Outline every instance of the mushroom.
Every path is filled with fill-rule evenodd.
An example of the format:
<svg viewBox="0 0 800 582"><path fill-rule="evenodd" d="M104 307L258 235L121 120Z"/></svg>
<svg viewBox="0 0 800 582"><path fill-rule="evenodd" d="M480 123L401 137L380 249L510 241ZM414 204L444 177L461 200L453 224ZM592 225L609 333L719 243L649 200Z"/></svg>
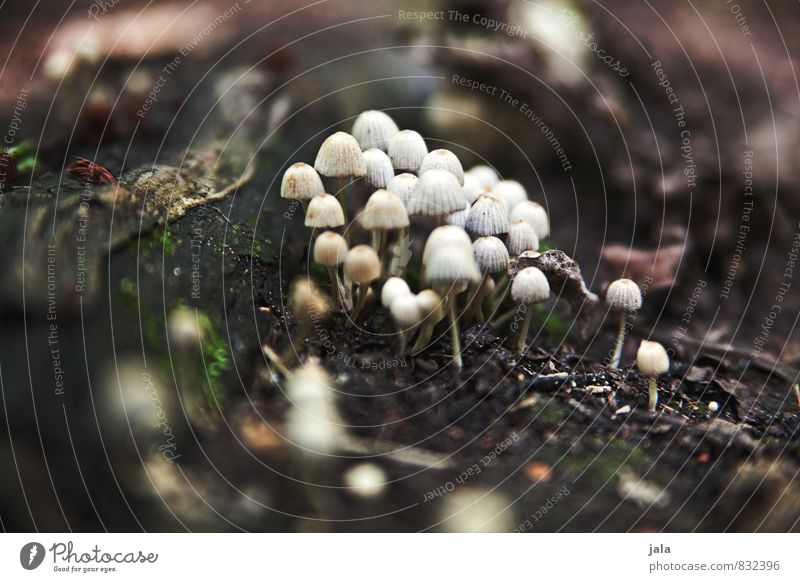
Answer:
<svg viewBox="0 0 800 582"><path fill-rule="evenodd" d="M389 230L403 229L409 227L410 223L406 207L399 198L388 190L381 189L374 192L369 198L360 218L362 227L373 232L373 245L376 249L378 256L382 260Z"/></svg>
<svg viewBox="0 0 800 582"><path fill-rule="evenodd" d="M330 377L318 363L312 361L306 363L292 374L286 385L286 395L291 404L286 420L286 436L291 443L302 449L303 453L320 455L333 453L342 441L344 434L341 421L336 411L335 392Z"/></svg>
<svg viewBox="0 0 800 582"><path fill-rule="evenodd" d="M428 153L423 160L419 169L419 174L422 175L427 171L433 169L443 169L453 174L458 179L460 186L464 187L464 174L462 166L456 155L452 152L446 149L437 149Z"/></svg>
<svg viewBox="0 0 800 582"><path fill-rule="evenodd" d="M528 250L537 251L539 247L539 240L533 227L528 223L520 219L511 222L508 231L508 250L510 255L515 257Z"/></svg>
<svg viewBox="0 0 800 582"><path fill-rule="evenodd" d="M354 247L347 253L344 263L344 271L346 280L356 284L358 289L357 301L352 313L350 324L356 321L366 302L369 287L371 283L381 276L381 264L377 254L371 246L361 244Z"/></svg>
<svg viewBox="0 0 800 582"><path fill-rule="evenodd" d="M499 177L496 171L488 165L476 165L468 170L466 173L474 178L483 188L490 187L497 183L499 181Z"/></svg>
<svg viewBox="0 0 800 582"><path fill-rule="evenodd" d="M366 499L371 499L380 496L385 489L388 481L387 475L378 464L366 463L360 463L350 468L344 473L343 478L345 485L353 495Z"/></svg>
<svg viewBox="0 0 800 582"><path fill-rule="evenodd" d="M421 175L408 204L408 214L413 215L434 216L441 225L444 221L445 217L452 212L463 210L466 202L461 188L456 177L448 171L439 169L432 169Z"/></svg>
<svg viewBox="0 0 800 582"><path fill-rule="evenodd" d="M411 130L402 130L395 134L390 141L388 151L389 156L395 169L401 171L415 172L419 170L421 164L428 152L427 147L422 137L418 132Z"/></svg>
<svg viewBox="0 0 800 582"><path fill-rule="evenodd" d="M400 344L400 353L404 355L407 347L407 333L420 323L422 316L416 298L413 294L409 293L400 295L394 298L390 305L390 312L397 328Z"/></svg>
<svg viewBox="0 0 800 582"><path fill-rule="evenodd" d="M392 179L387 187L387 189L396 195L407 205L418 182L418 178L416 175L408 173L402 173L397 175Z"/></svg>
<svg viewBox="0 0 800 582"><path fill-rule="evenodd" d="M391 161L386 153L378 149L372 148L363 152L366 167L365 182L368 187L375 188L386 188L394 177L394 170Z"/></svg>
<svg viewBox="0 0 800 582"><path fill-rule="evenodd" d="M524 308L525 314L523 322L518 335L515 354L520 357L525 352L525 345L532 317L533 311L529 306L546 301L550 295L550 289L548 281L544 273L535 267L528 267L518 272L511 283L511 296L514 301L519 301Z"/></svg>
<svg viewBox="0 0 800 582"><path fill-rule="evenodd" d="M465 206L463 210L453 212L447 216L445 220L446 224L453 225L457 226L461 228L466 228L467 223L470 213L471 207L465 200Z"/></svg>
<svg viewBox="0 0 800 582"><path fill-rule="evenodd" d="M445 314L442 298L438 293L431 289L426 289L417 294L415 297L420 312L422 325L417 336L415 343L411 351L418 352L424 349L430 341L435 325L444 318Z"/></svg>
<svg viewBox="0 0 800 582"><path fill-rule="evenodd" d="M508 210L511 211L519 204L527 200L527 194L523 186L518 182L514 180L503 180L494 184L491 189L491 192L503 200Z"/></svg>
<svg viewBox="0 0 800 582"><path fill-rule="evenodd" d="M374 148L384 151L387 151L390 141L399 130L393 119L387 114L381 111L373 110L368 110L361 113L356 119L353 125L352 134L357 141L362 150L366 150Z"/></svg>
<svg viewBox="0 0 800 582"><path fill-rule="evenodd" d="M348 250L348 245L344 238L337 233L331 231L327 231L320 234L315 241L313 251L314 261L326 268L329 274L333 291L334 301L336 307L341 308L345 307L345 301L342 293L344 289L338 274L338 265L343 262Z"/></svg>
<svg viewBox="0 0 800 582"><path fill-rule="evenodd" d="M381 302L384 307L389 308L393 300L402 295L413 295L406 281L399 277L390 277L383 285L381 292Z"/></svg>
<svg viewBox="0 0 800 582"><path fill-rule="evenodd" d="M299 162L290 166L283 175L281 186L281 197L285 199L298 200L302 202L305 210L307 202L317 195L324 193L324 189L321 178L314 168L307 164Z"/></svg>
<svg viewBox="0 0 800 582"><path fill-rule="evenodd" d="M649 388L648 409L651 414L655 412L658 399L657 388L657 376L668 371L670 364L669 357L663 346L658 342L643 340L638 348L636 364L642 374L649 377Z"/></svg>
<svg viewBox="0 0 800 582"><path fill-rule="evenodd" d="M334 228L344 225L345 221L344 213L342 207L337 199L333 196L326 193L316 195L312 198L308 206L305 217L305 226L318 229L327 228Z"/></svg>
<svg viewBox="0 0 800 582"><path fill-rule="evenodd" d="M451 341L454 366L460 370L463 366L461 355L460 338L456 313L456 296L465 290L468 285L476 283L480 281L481 276L470 245L465 248L462 244L452 243L448 245L429 249L430 238L425 248L429 255L426 266L426 278L440 294L444 295L447 306L450 322Z"/></svg>
<svg viewBox="0 0 800 582"><path fill-rule="evenodd" d="M480 196L472 205L467 223L467 231L477 236L494 236L508 232L508 214L500 198L491 193L487 193Z"/></svg>
<svg viewBox="0 0 800 582"><path fill-rule="evenodd" d="M505 245L499 238L491 236L477 238L472 244L473 250L478 266L482 273L482 279L480 284L476 289L473 300L479 321L483 319L482 304L486 298L491 296L495 281L489 276L494 273L506 273L510 259L508 250ZM492 283L490 288L489 281Z"/></svg>
<svg viewBox="0 0 800 582"><path fill-rule="evenodd" d="M298 343L304 342L310 335L315 323L326 319L330 313L330 303L327 296L309 279L296 279L291 285L289 305L293 317L297 320L299 329L298 338ZM292 358L293 353L288 353L284 359L289 362ZM293 344L286 349L293 350Z"/></svg>
<svg viewBox="0 0 800 582"><path fill-rule="evenodd" d="M467 201L470 205L482 194L486 192L485 186L484 188L473 175L466 173L464 177L463 193Z"/></svg>
<svg viewBox="0 0 800 582"><path fill-rule="evenodd" d="M319 150L313 167L323 176L339 178L339 182L336 196L340 203L346 215L346 204L344 200L344 192L346 187L345 178L360 177L366 175L366 164L360 146L354 137L347 133L339 131L325 139ZM347 239L347 230L344 235Z"/></svg>
<svg viewBox="0 0 800 582"><path fill-rule="evenodd" d="M534 229L538 238L540 241L548 238L550 231L549 219L546 210L539 204L534 201L526 200L514 206L510 213L510 220L513 221L519 219L523 220L531 225Z"/></svg>
<svg viewBox="0 0 800 582"><path fill-rule="evenodd" d="M641 308L642 302L642 294L637 284L633 281L627 278L623 278L615 281L610 284L606 293L606 304L611 311L618 313L619 323L619 327L615 345L611 358L610 367L615 369L619 367L626 330L627 316Z"/></svg>

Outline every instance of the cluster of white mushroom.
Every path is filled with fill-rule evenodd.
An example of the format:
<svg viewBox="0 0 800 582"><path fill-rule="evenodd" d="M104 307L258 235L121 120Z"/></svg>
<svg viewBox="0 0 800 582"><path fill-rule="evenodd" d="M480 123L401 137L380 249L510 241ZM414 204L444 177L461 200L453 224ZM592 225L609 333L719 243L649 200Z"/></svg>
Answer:
<svg viewBox="0 0 800 582"><path fill-rule="evenodd" d="M296 162L283 174L281 197L301 201L305 207L305 226L314 229L313 260L329 271L335 308L349 313L351 323L357 320L372 295L372 286L381 286L381 302L394 320L401 350L406 351L411 335L416 334L412 349L415 353L429 345L435 325L448 316L454 365L462 368L459 317L483 322L509 295L516 304L526 306L514 347L517 354L524 353L533 310L528 307L551 297L547 277L536 267L522 268L508 284L509 262L523 254L537 251L541 241L549 236L550 226L546 209L528 198L525 188L515 180L502 180L490 166L478 165L465 172L456 154L444 148L430 151L419 132L401 129L385 112L372 110L361 113L354 122L351 134L338 131L323 141L313 166ZM402 276L404 264L398 259L409 245L411 217L434 226L426 240L421 262L423 283L429 287L414 294ZM641 308L642 296L637 284L624 278L610 285L606 299L610 310L620 312L620 330L610 365L615 368L619 365L628 314ZM371 234L372 244L349 245L351 231L358 232L346 218L354 210L358 218L353 222ZM358 209L359 187L348 187L354 178L360 180L369 193L366 203ZM327 193L322 180L336 178L335 194ZM646 376L654 368L639 364ZM463 301L458 297L470 290Z"/></svg>
<svg viewBox="0 0 800 582"><path fill-rule="evenodd" d="M362 112L353 123L352 134L339 131L325 139L312 166L296 162L283 174L281 197L301 201L305 207L305 226L322 232L313 241L313 260L329 271L335 308L349 312L351 322L357 320L371 294L370 286L382 282L381 300L395 322L402 350L406 349L410 334L417 333L413 349L418 352L429 344L435 325L449 314L454 366L462 367L458 318L458 296L471 288L466 300L466 317L478 320L494 310L509 292L514 300L526 303L545 301L551 294L545 275L533 267L522 270L509 287L507 276L510 259L539 248L539 241L549 236L549 218L543 206L529 199L523 186L515 180L502 180L490 166L480 165L465 172L456 154L446 149L429 150L423 137L414 130L400 130L388 114L375 110ZM427 218L435 227L426 240L422 260L423 281L430 287L414 294L402 277L404 265L397 259L409 244L411 217ZM349 246L351 226L346 219L358 197L358 188L347 188L350 180L359 178L371 193L362 209L358 209L356 223L372 235L372 245ZM322 179L337 178L335 195L327 193ZM531 317L526 317L517 351L521 354ZM394 261L386 255L392 243Z"/></svg>

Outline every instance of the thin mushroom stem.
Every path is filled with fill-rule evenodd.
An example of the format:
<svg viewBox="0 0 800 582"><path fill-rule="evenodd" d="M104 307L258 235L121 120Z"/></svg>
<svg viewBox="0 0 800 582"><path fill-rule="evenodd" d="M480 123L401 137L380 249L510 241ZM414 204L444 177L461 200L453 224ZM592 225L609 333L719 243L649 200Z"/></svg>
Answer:
<svg viewBox="0 0 800 582"><path fill-rule="evenodd" d="M415 354L425 349L428 345L431 339L435 327L435 323L427 320L421 327L418 332L417 337L411 349L411 353Z"/></svg>
<svg viewBox="0 0 800 582"><path fill-rule="evenodd" d="M408 343L408 334L404 330L400 329L398 332L398 336L400 355L402 356L406 354Z"/></svg>
<svg viewBox="0 0 800 582"><path fill-rule="evenodd" d="M344 193L346 186L345 176L340 176L338 179L338 187L336 197L340 204L343 212L344 220L343 231L344 229L343 235L348 245L350 241L349 236L349 229L348 214L346 200Z"/></svg>
<svg viewBox="0 0 800 582"><path fill-rule="evenodd" d="M489 274L484 272L480 281L477 285L473 287L467 302L468 306L469 314L475 321L482 322L484 317L483 314L482 304L486 294L485 289Z"/></svg>
<svg viewBox="0 0 800 582"><path fill-rule="evenodd" d="M385 229L380 229L378 233L378 243L376 251L381 262L383 263L383 256L385 251L388 235L388 231Z"/></svg>
<svg viewBox="0 0 800 582"><path fill-rule="evenodd" d="M515 353L517 356L521 356L525 350L525 345L527 338L533 313L532 305L526 305L526 313L518 335Z"/></svg>
<svg viewBox="0 0 800 582"><path fill-rule="evenodd" d="M649 380L649 392L648 409L650 413L655 413L658 400L657 385L656 376L651 376Z"/></svg>
<svg viewBox="0 0 800 582"><path fill-rule="evenodd" d="M518 312L518 306L516 305L502 314L498 316L490 322L490 326L496 329L504 324L512 317Z"/></svg>
<svg viewBox="0 0 800 582"><path fill-rule="evenodd" d="M341 295L342 287L341 281L340 281L336 267L332 266L328 266L327 268L331 281L333 298L336 309L343 309L343 303Z"/></svg>
<svg viewBox="0 0 800 582"><path fill-rule="evenodd" d="M362 310L366 302L368 294L369 285L358 284L358 297L357 302L352 312L350 320L348 325L352 325L355 323L356 319Z"/></svg>
<svg viewBox="0 0 800 582"><path fill-rule="evenodd" d="M456 293L452 290L447 296L449 318L450 322L450 331L454 365L460 371L463 367L463 363L461 355L460 334L458 328L457 318L455 304L456 303L455 299Z"/></svg>
<svg viewBox="0 0 800 582"><path fill-rule="evenodd" d="M610 365L611 368L615 369L619 368L625 335L625 328L627 319L627 315L625 311L620 311L618 316L619 318L619 327L614 350L612 354Z"/></svg>

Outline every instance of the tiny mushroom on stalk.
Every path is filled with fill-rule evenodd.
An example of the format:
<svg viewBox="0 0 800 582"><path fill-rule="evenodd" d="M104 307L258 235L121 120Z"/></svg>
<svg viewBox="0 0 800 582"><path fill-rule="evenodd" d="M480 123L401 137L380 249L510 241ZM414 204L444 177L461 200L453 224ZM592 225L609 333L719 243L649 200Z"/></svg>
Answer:
<svg viewBox="0 0 800 582"><path fill-rule="evenodd" d="M363 151L373 148L386 151L392 138L399 130L393 119L387 114L381 111L375 110L367 110L358 115L352 129L352 133Z"/></svg>
<svg viewBox="0 0 800 582"><path fill-rule="evenodd" d="M530 224L534 229L538 238L540 241L546 239L550 233L550 228L549 219L546 210L539 204L533 201L527 200L515 205L510 213L510 221L521 219Z"/></svg>
<svg viewBox="0 0 800 582"><path fill-rule="evenodd" d="M290 292L290 310L299 325L298 342L304 342L310 335L315 321L324 321L330 313L330 303L328 297L309 279L296 279L292 284ZM289 349L294 349L290 344Z"/></svg>
<svg viewBox="0 0 800 582"><path fill-rule="evenodd" d="M366 167L365 182L369 187L376 188L386 188L394 177L394 169L390 160L386 153L381 150L373 148L363 152Z"/></svg>
<svg viewBox="0 0 800 582"><path fill-rule="evenodd" d="M447 216L445 220L446 224L453 225L457 226L461 228L466 228L467 223L471 209L471 206L465 202L465 206L463 210L455 211L451 213Z"/></svg>
<svg viewBox="0 0 800 582"><path fill-rule="evenodd" d="M471 208L467 223L467 231L477 236L494 236L508 232L508 216L507 211L502 202L498 197L491 193L487 193L480 196L473 204Z"/></svg>
<svg viewBox="0 0 800 582"><path fill-rule="evenodd" d="M462 244L454 243L440 247L428 248L431 243L429 238L425 249L428 253L426 268L426 278L434 287L444 293L450 320L451 341L454 365L459 371L463 366L460 344L460 337L456 312L456 296L466 289L467 285L477 283L482 279L470 244L465 248Z"/></svg>
<svg viewBox="0 0 800 582"><path fill-rule="evenodd" d="M422 319L422 315L417 302L416 298L413 294L409 293L395 297L390 306L390 312L396 324L400 341L400 351L402 355L406 352L408 334L419 324Z"/></svg>
<svg viewBox="0 0 800 582"><path fill-rule="evenodd" d="M419 171L420 176L430 169L441 169L451 172L458 180L460 186L464 187L464 174L462 166L456 155L451 151L444 149L437 149L428 153L423 160L420 166Z"/></svg>
<svg viewBox="0 0 800 582"><path fill-rule="evenodd" d="M376 191L370 196L361 216L360 220L362 227L373 232L375 244L378 256L382 259L389 230L404 229L410 225L408 214L405 205L396 195L387 190L381 189Z"/></svg>
<svg viewBox="0 0 800 582"><path fill-rule="evenodd" d="M473 243L473 251L479 268L483 274L481 283L476 289L473 300L479 321L483 319L482 305L487 297L490 297L494 288L494 280L489 276L493 273L503 273L507 272L510 257L506 246L499 238L492 236L478 237Z"/></svg>
<svg viewBox="0 0 800 582"><path fill-rule="evenodd" d="M518 336L515 354L519 356L523 354L533 312L530 306L546 301L550 295L550 288L548 280L542 271L535 267L528 267L518 272L511 283L511 296L513 300L521 303L526 306L524 319Z"/></svg>
<svg viewBox="0 0 800 582"><path fill-rule="evenodd" d="M485 187L481 185L473 175L466 173L464 179L463 192L468 203L471 204L478 198L478 196L485 192Z"/></svg>
<svg viewBox="0 0 800 582"><path fill-rule="evenodd" d="M519 256L522 252L530 250L537 251L539 247L539 241L533 227L528 223L520 219L511 222L508 231L508 249L511 256Z"/></svg>
<svg viewBox="0 0 800 582"><path fill-rule="evenodd" d="M395 169L401 171L415 172L419 170L421 164L428 152L427 147L422 137L418 132L411 130L402 130L395 134L391 139L388 150L388 154Z"/></svg>
<svg viewBox="0 0 800 582"><path fill-rule="evenodd" d="M315 169L323 176L339 178L339 186L335 196L342 202L343 213L347 210L343 200L345 187L345 177L360 177L366 175L366 163L359 144L352 135L339 131L325 139L317 155L314 165Z"/></svg>
<svg viewBox="0 0 800 582"><path fill-rule="evenodd" d="M643 340L638 350L636 364L642 374L649 377L649 390L648 409L651 414L655 412L658 399L656 376L668 372L670 365L669 357L663 346L658 342Z"/></svg>
<svg viewBox="0 0 800 582"><path fill-rule="evenodd" d="M281 198L305 201L311 200L316 195L324 193L324 188L320 177L314 168L307 164L299 162L290 166L283 175L281 186Z"/></svg>
<svg viewBox="0 0 800 582"><path fill-rule="evenodd" d="M419 179L408 205L408 211L410 215L436 216L442 223L448 214L464 209L465 201L462 190L455 175L445 170L433 169L424 173Z"/></svg>
<svg viewBox="0 0 800 582"><path fill-rule="evenodd" d="M519 204L527 200L527 194L523 186L518 182L514 180L502 180L493 185L491 192L503 200L508 210L511 211Z"/></svg>
<svg viewBox="0 0 800 582"><path fill-rule="evenodd" d="M313 251L314 261L327 268L331 281L336 308L344 307L343 290L343 286L339 278L338 271L338 265L343 262L348 250L348 244L342 236L332 231L327 231L320 234L315 241Z"/></svg>
<svg viewBox="0 0 800 582"><path fill-rule="evenodd" d="M305 226L312 228L333 228L341 226L345 223L344 213L341 205L335 197L326 193L322 193L313 197L309 203L305 218Z"/></svg>
<svg viewBox="0 0 800 582"><path fill-rule="evenodd" d="M344 435L341 421L336 410L335 397L336 393L329 376L319 364L312 360L301 367L292 374L287 383L286 394L291 404L286 420L286 435L289 441L301 449L304 454L329 454L335 451L341 442Z"/></svg>
<svg viewBox="0 0 800 582"><path fill-rule="evenodd" d="M391 277L386 280L381 290L381 302L384 307L389 308L394 299L403 295L413 295L406 281L399 277Z"/></svg>
<svg viewBox="0 0 800 582"><path fill-rule="evenodd" d="M442 298L438 293L431 289L426 289L417 294L415 297L420 313L422 325L420 329L412 351L417 352L425 348L430 341L435 325L444 318L445 314Z"/></svg>
<svg viewBox="0 0 800 582"><path fill-rule="evenodd" d="M365 305L370 284L381 276L381 264L377 254L371 246L365 245L357 245L347 253L344 263L344 269L346 280L356 284L358 288L357 302L351 315L351 324L355 321Z"/></svg>
<svg viewBox="0 0 800 582"><path fill-rule="evenodd" d="M637 284L630 279L622 278L611 283L606 293L606 304L611 311L618 313L619 323L619 327L614 350L611 357L610 366L615 369L619 367L625 335L626 329L627 316L641 308L642 302L642 294Z"/></svg>
<svg viewBox="0 0 800 582"><path fill-rule="evenodd" d="M490 187L495 185L499 181L499 177L496 171L488 165L476 165L468 170L466 174L470 175L479 183L481 187Z"/></svg>

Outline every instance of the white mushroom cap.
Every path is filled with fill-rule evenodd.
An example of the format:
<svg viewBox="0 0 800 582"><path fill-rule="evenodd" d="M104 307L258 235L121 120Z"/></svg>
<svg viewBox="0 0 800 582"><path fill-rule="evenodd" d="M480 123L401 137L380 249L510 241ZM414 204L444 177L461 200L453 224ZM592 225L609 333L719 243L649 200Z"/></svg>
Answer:
<svg viewBox="0 0 800 582"><path fill-rule="evenodd" d="M402 228L406 227L410 224L406 208L402 201L395 195L387 190L381 189L374 192L369 198L360 218L360 222L363 227L368 230L389 230Z"/></svg>
<svg viewBox="0 0 800 582"><path fill-rule="evenodd" d="M397 175L392 179L387 187L387 189L399 197L404 203L407 206L411 198L413 191L417 185L418 179L416 175L408 173L402 173Z"/></svg>
<svg viewBox="0 0 800 582"><path fill-rule="evenodd" d="M420 166L419 171L420 176L430 169L443 169L455 175L462 187L464 186L464 174L462 166L456 155L448 149L437 149L428 153L423 160Z"/></svg>
<svg viewBox="0 0 800 582"><path fill-rule="evenodd" d="M636 364L642 374L649 376L655 376L665 373L669 370L670 363L668 355L664 347L658 342L643 340L640 345L637 354Z"/></svg>
<svg viewBox="0 0 800 582"><path fill-rule="evenodd" d="M316 362L309 362L294 372L287 382L287 396L292 405L288 413L286 426L287 438L296 445L319 455L334 452L343 435L343 431L335 406L335 391L327 374Z"/></svg>
<svg viewBox="0 0 800 582"><path fill-rule="evenodd" d="M513 513L513 503L503 495L487 489L477 488L468 486L458 488L450 494L446 495L440 511L441 526L444 531L456 533L503 533L510 532L515 527L516 519Z"/></svg>
<svg viewBox="0 0 800 582"><path fill-rule="evenodd" d="M508 250L511 255L517 256L523 252L530 250L537 251L539 246L539 242L534 229L530 224L522 220L516 220L511 222L508 231Z"/></svg>
<svg viewBox="0 0 800 582"><path fill-rule="evenodd" d="M283 175L281 186L281 197L286 199L309 200L319 194L324 193L324 189L321 178L314 168L307 164L299 162L290 166Z"/></svg>
<svg viewBox="0 0 800 582"><path fill-rule="evenodd" d="M333 196L327 193L323 193L315 196L310 200L305 218L305 226L316 228L331 228L341 226L345 223L343 210L338 200Z"/></svg>
<svg viewBox="0 0 800 582"><path fill-rule="evenodd" d="M352 133L363 151L373 148L386 151L392 138L399 131L397 126L393 119L387 114L381 111L375 110L367 110L358 115L355 121L352 129Z"/></svg>
<svg viewBox="0 0 800 582"><path fill-rule="evenodd" d="M347 279L355 283L362 285L368 284L380 277L381 271L381 264L376 252L371 246L365 245L358 245L349 250L345 258L344 265L344 272Z"/></svg>
<svg viewBox="0 0 800 582"><path fill-rule="evenodd" d="M364 159L366 168L365 181L368 186L375 188L386 188L394 177L394 170L391 161L386 153L378 149L372 148L363 152Z"/></svg>
<svg viewBox="0 0 800 582"><path fill-rule="evenodd" d="M473 175L467 173L464 176L464 181L463 190L466 200L471 204L477 199L479 195L485 193L485 187L481 185Z"/></svg>
<svg viewBox="0 0 800 582"><path fill-rule="evenodd" d="M472 252L472 243L470 237L464 229L454 225L444 225L433 230L428 237L423 251L422 264L425 265L430 255L434 252L436 248L447 246L455 246L459 247L465 252Z"/></svg>
<svg viewBox="0 0 800 582"><path fill-rule="evenodd" d="M534 304L544 302L549 298L550 292L550 288L548 280L542 271L535 267L528 267L519 271L512 282L511 289L511 296L513 300L522 302L527 304L531 303Z"/></svg>
<svg viewBox="0 0 800 582"><path fill-rule="evenodd" d="M448 224L457 226L461 228L466 228L467 223L471 208L469 204L466 204L463 210L453 212L446 217L446 223Z"/></svg>
<svg viewBox="0 0 800 582"><path fill-rule="evenodd" d="M406 330L417 325L423 319L415 296L410 294L401 295L395 298L390 305L390 312L395 322L401 330Z"/></svg>
<svg viewBox="0 0 800 582"><path fill-rule="evenodd" d="M205 334L200 324L198 315L193 308L184 305L174 308L170 313L168 319L168 333L172 345L181 348L187 348L196 347L201 345Z"/></svg>
<svg viewBox="0 0 800 582"><path fill-rule="evenodd" d="M418 132L411 130L402 130L395 134L392 138L389 145L388 152L390 158L395 169L401 171L409 171L416 172L419 168L428 151L423 138Z"/></svg>
<svg viewBox="0 0 800 582"><path fill-rule="evenodd" d="M351 176L358 177L365 175L366 167L363 155L360 146L353 136L345 132L338 131L324 140L317 155L314 166L321 175L331 177L347 177Z"/></svg>
<svg viewBox="0 0 800 582"><path fill-rule="evenodd" d="M438 293L431 289L426 289L417 294L415 298L423 320L430 318L432 319L431 323L436 323L444 317L444 308L441 297Z"/></svg>
<svg viewBox="0 0 800 582"><path fill-rule="evenodd" d="M348 245L345 239L338 233L331 231L324 231L316 239L314 243L313 255L315 262L324 266L329 267L335 266L343 262L348 250Z"/></svg>
<svg viewBox="0 0 800 582"><path fill-rule="evenodd" d="M626 278L615 280L610 284L606 293L606 303L609 308L614 311L633 312L641 308L642 302L642 297L641 292L637 284L633 281Z"/></svg>
<svg viewBox="0 0 800 582"><path fill-rule="evenodd" d="M344 474L344 482L352 494L367 499L379 496L385 489L387 482L387 478L386 474L380 466L374 463L360 463L348 469Z"/></svg>
<svg viewBox="0 0 800 582"><path fill-rule="evenodd" d="M406 281L399 277L390 277L384 284L381 291L381 302L383 306L388 308L397 297L403 295L412 295L411 291Z"/></svg>
<svg viewBox="0 0 800 582"><path fill-rule="evenodd" d="M494 273L507 270L509 262L509 254L505 245L500 239L493 236L487 236L476 239L473 243L473 251L478 265L482 272L489 273Z"/></svg>
<svg viewBox="0 0 800 582"><path fill-rule="evenodd" d="M499 181L499 177L496 171L492 168L486 165L476 165L468 170L466 173L476 179L479 184L483 187L491 187Z"/></svg>
<svg viewBox="0 0 800 582"><path fill-rule="evenodd" d="M550 233L550 225L548 216L546 210L539 204L533 201L527 200L514 206L510 213L510 219L513 220L521 219L530 224L534 229L538 238L540 241L546 239Z"/></svg>
<svg viewBox="0 0 800 582"><path fill-rule="evenodd" d="M460 245L447 245L434 248L427 260L425 273L427 279L433 286L444 286L461 285L480 282L481 276L477 263L471 250L467 251Z"/></svg>
<svg viewBox="0 0 800 582"><path fill-rule="evenodd" d="M502 180L492 186L492 193L501 198L505 203L509 211L513 210L515 206L523 202L528 199L527 194L523 186L518 182L514 180Z"/></svg>
<svg viewBox="0 0 800 582"><path fill-rule="evenodd" d="M456 177L448 171L439 169L433 169L422 174L416 186L408 203L408 210L410 215L441 216L463 209L466 202L461 188Z"/></svg>
<svg viewBox="0 0 800 582"><path fill-rule="evenodd" d="M492 236L508 232L508 217L507 212L502 202L496 195L486 193L480 196L472 205L467 224L467 230L472 233L478 236Z"/></svg>

